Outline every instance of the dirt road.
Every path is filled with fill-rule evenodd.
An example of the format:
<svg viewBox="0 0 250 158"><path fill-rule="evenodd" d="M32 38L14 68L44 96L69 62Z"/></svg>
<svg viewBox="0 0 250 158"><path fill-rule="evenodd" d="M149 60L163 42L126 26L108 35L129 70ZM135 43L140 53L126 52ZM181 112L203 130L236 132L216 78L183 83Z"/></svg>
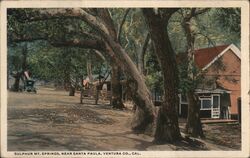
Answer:
<svg viewBox="0 0 250 158"><path fill-rule="evenodd" d="M133 135L129 127L129 118L131 118L131 112L111 109L108 105L93 105L94 100L84 100L85 104L79 104L79 98L67 96L67 93L63 91L57 91L48 88L44 88L39 90L37 94L25 93L17 93L9 92L8 105L8 150L59 150L144 150L152 140L150 137L142 135Z"/></svg>
<svg viewBox="0 0 250 158"><path fill-rule="evenodd" d="M162 145L154 145L152 142L153 138L146 135L134 135L130 129L130 120L132 115L132 111L126 110L122 111L113 109L109 106L102 103L98 105L94 105L94 100L89 99L85 99L83 104L79 104L79 97L75 96L68 96L67 92L63 91L59 91L49 88L40 88L37 94L27 93L20 93L8 92L8 151L66 151L95 150L200 150L202 149L182 144L180 146L168 144ZM210 145L212 146L204 149L215 149L222 150L226 148Z"/></svg>

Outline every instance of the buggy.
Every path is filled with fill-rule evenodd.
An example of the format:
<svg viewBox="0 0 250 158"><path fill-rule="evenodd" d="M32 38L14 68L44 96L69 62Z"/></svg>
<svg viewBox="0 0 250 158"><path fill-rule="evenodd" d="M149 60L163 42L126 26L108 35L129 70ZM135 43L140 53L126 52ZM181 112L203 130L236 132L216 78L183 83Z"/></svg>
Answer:
<svg viewBox="0 0 250 158"><path fill-rule="evenodd" d="M25 89L24 90L28 92L32 92L37 93L36 88L34 86L35 81L33 80L26 80L25 83Z"/></svg>

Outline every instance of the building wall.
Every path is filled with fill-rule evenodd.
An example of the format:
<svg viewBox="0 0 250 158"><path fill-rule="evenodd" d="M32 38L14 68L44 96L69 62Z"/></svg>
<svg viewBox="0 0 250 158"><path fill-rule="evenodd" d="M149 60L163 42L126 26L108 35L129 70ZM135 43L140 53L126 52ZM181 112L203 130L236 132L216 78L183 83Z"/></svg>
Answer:
<svg viewBox="0 0 250 158"><path fill-rule="evenodd" d="M230 50L228 50L228 51L209 67L208 67L206 71L205 76L210 77L215 77L217 81L217 85L231 91L230 98L231 105L230 106L230 114L237 114L238 112L237 103L237 99L241 97L240 90L240 84L241 64L241 60Z"/></svg>
<svg viewBox="0 0 250 158"><path fill-rule="evenodd" d="M220 96L220 114L219 118L228 118L225 116L226 114L224 116L221 110L222 106L221 107L222 103L227 103L223 105L227 105L226 108L227 108L230 102L230 100L229 95L225 94L211 93L205 93L207 94L203 93L205 94L198 94L198 96L204 96L202 97L206 96L207 98L211 98L212 100L213 96L213 95ZM179 107L180 108L182 109L179 112L179 116L183 118L187 118L188 112L188 103L182 100L180 100ZM200 112L200 118L212 118L211 111L211 109L201 109ZM199 101L199 105L201 106L201 101Z"/></svg>

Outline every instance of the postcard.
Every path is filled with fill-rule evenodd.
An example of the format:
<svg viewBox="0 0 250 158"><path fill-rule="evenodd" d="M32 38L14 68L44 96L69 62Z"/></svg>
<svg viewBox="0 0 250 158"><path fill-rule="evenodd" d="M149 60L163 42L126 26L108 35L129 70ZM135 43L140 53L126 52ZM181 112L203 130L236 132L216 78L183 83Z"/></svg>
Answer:
<svg viewBox="0 0 250 158"><path fill-rule="evenodd" d="M222 0L208 1L182 0L184 1L142 0L135 1L129 0L120 1L110 0L80 0L70 1L48 0L41 1L35 0L2 0L1 5L1 51L0 55L1 97L1 158L24 157L123 157L237 157L249 157L249 151L249 17L249 1L240 1Z"/></svg>

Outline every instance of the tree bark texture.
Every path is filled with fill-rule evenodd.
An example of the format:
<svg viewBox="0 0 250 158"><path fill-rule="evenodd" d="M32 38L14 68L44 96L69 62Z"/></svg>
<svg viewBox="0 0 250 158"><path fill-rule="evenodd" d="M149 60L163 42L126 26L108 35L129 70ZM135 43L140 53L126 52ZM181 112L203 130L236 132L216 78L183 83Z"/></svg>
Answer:
<svg viewBox="0 0 250 158"><path fill-rule="evenodd" d="M165 9L165 14L158 14L152 9L143 9L143 13L147 24L149 28L151 39L154 44L155 52L161 68L163 74L164 88L164 96L163 101L158 113L156 129L155 136L155 142L173 142L181 139L180 131L178 124L178 117L176 109L179 103L178 96L178 75L177 66L175 58L175 53L173 49L168 35L167 28L168 21L171 16L174 12L174 8L172 9Z"/></svg>
<svg viewBox="0 0 250 158"><path fill-rule="evenodd" d="M96 87L96 91L94 92L96 92L95 97L95 105L99 104L98 103L100 90L100 85L98 85L100 84L96 85L95 89Z"/></svg>
<svg viewBox="0 0 250 158"><path fill-rule="evenodd" d="M146 51L150 40L150 36L148 33L147 35L144 42L142 49L138 52L138 68L140 72L140 73L144 75L145 73L145 65L144 63Z"/></svg>
<svg viewBox="0 0 250 158"><path fill-rule="evenodd" d="M185 132L193 137L204 137L204 134L202 128L200 117L200 108L198 102L198 98L191 89L188 93L187 91L188 107L188 115Z"/></svg>
<svg viewBox="0 0 250 158"><path fill-rule="evenodd" d="M186 94L187 95L188 105L188 113L186 127L185 132L190 135L194 137L204 137L204 135L200 118L200 108L198 102L198 97L195 93L195 88L196 88L193 84L188 90ZM195 16L202 13L206 10L200 10L200 12L197 12L195 8L194 8L190 10L190 14L186 15L183 20L182 25L183 28L186 36L187 42L187 52L186 57L187 61L187 77L191 82L189 83L193 83L197 81L195 81L195 77L193 73L193 68L195 67L194 62L194 57L195 49L194 51L195 36L193 31L191 28L191 19Z"/></svg>
<svg viewBox="0 0 250 158"><path fill-rule="evenodd" d="M118 66L114 63L112 64L112 68L111 85L111 89L112 93L111 91L112 96L111 103L112 107L117 109L121 109L125 108L125 107L122 101L122 86L120 82L120 76L121 70L119 66Z"/></svg>
<svg viewBox="0 0 250 158"><path fill-rule="evenodd" d="M136 81L132 79L128 79L127 84L127 93L131 93L130 94L134 103L134 108L133 106L134 114L134 115L131 122L132 128L136 133L141 133L142 131L146 134L152 135L154 132L154 131L155 115L152 116L150 113L146 113L149 111L145 111L144 107L141 105L145 105L145 101L138 93L138 86ZM154 111L153 111L154 113L156 112ZM153 110L155 110L154 108ZM150 125L149 123L150 121Z"/></svg>
<svg viewBox="0 0 250 158"><path fill-rule="evenodd" d="M92 83L94 79L93 78L92 71L92 67L91 58L89 58L89 60L87 62L87 74L89 79L89 83L90 81Z"/></svg>

